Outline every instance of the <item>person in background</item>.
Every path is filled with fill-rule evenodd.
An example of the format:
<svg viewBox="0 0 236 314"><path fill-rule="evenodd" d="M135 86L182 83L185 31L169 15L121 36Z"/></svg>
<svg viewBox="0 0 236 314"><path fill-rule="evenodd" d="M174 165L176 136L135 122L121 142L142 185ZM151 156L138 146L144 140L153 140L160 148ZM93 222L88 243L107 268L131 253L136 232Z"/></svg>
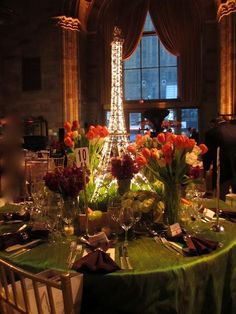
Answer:
<svg viewBox="0 0 236 314"><path fill-rule="evenodd" d="M191 128L190 134L189 138L192 139L194 139L198 145L199 143L199 133L196 128Z"/></svg>
<svg viewBox="0 0 236 314"><path fill-rule="evenodd" d="M212 127L206 132L205 137L205 143L208 148L208 152L203 156L203 160L204 170L208 171L212 164L212 185L213 189L216 189L217 173L217 147L220 147L220 198L225 201L225 195L228 193L230 185L232 187L233 193L236 193L236 125L229 122L222 118L212 119L211 123Z"/></svg>

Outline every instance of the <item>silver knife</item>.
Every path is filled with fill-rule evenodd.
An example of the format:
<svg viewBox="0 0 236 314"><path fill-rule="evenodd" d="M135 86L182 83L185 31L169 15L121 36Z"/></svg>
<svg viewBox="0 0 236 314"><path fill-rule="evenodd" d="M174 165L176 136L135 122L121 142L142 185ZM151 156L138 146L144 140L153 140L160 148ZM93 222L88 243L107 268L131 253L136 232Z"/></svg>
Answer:
<svg viewBox="0 0 236 314"><path fill-rule="evenodd" d="M125 259L129 270L132 270L133 268L129 260L128 251L127 247L125 246L124 245L123 250Z"/></svg>
<svg viewBox="0 0 236 314"><path fill-rule="evenodd" d="M125 260L123 252L123 249L121 245L119 248L119 252L120 262L121 268L122 270L126 269L125 264Z"/></svg>

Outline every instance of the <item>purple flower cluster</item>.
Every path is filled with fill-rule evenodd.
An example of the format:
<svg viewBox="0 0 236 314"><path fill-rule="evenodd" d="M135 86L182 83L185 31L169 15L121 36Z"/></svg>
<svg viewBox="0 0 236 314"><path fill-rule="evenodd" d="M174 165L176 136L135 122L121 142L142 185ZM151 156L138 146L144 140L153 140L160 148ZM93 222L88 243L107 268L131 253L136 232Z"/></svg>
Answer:
<svg viewBox="0 0 236 314"><path fill-rule="evenodd" d="M58 168L53 172L47 172L47 173L44 178L45 182L45 186L46 186L52 191L59 193L64 197L62 198L69 197L74 197L78 196L79 192L84 188L83 169L79 168L74 165L75 166L69 167L67 167L63 169L58 169ZM86 183L88 183L89 179L89 172L90 171L86 170Z"/></svg>
<svg viewBox="0 0 236 314"><path fill-rule="evenodd" d="M121 157L113 157L111 160L111 172L114 177L119 180L124 179L132 179L134 175L135 174L139 172L140 168L136 161L132 159L132 157L128 154L126 154Z"/></svg>

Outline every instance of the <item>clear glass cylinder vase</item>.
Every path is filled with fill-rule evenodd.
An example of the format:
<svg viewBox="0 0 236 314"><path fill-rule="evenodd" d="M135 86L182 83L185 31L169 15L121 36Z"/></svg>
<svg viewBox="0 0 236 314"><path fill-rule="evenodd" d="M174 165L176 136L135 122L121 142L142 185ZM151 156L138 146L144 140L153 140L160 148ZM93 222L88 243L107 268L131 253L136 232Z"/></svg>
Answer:
<svg viewBox="0 0 236 314"><path fill-rule="evenodd" d="M74 234L77 233L78 225L78 203L77 198L73 197L64 197L63 200L63 211L62 213L64 225L64 233L69 236Z"/></svg>
<svg viewBox="0 0 236 314"><path fill-rule="evenodd" d="M179 222L180 203L181 195L181 188L180 184L176 183L165 183L164 186L164 202L165 208L164 210L163 221L165 225L171 225L175 223Z"/></svg>
<svg viewBox="0 0 236 314"><path fill-rule="evenodd" d="M118 187L118 191L119 195L122 195L130 190L131 179L121 179L117 180Z"/></svg>

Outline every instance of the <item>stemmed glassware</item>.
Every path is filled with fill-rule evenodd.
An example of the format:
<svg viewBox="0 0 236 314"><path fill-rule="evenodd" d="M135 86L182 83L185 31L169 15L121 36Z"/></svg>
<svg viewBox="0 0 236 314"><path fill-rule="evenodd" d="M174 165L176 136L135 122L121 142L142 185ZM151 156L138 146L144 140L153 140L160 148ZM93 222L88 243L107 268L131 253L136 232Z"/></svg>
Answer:
<svg viewBox="0 0 236 314"><path fill-rule="evenodd" d="M124 245L127 246L128 244L128 231L133 225L135 221L133 209L129 207L124 207L120 209L119 216L119 223L122 228L123 230L124 228L125 234Z"/></svg>
<svg viewBox="0 0 236 314"><path fill-rule="evenodd" d="M61 221L63 204L63 200L60 194L56 193L53 193L48 199L47 205L47 209L45 217L47 219L48 227L51 232L51 242L54 243L58 240L60 240L62 235Z"/></svg>
<svg viewBox="0 0 236 314"><path fill-rule="evenodd" d="M198 204L198 209L201 210L203 206L204 194L205 196L206 190L206 182L204 178L201 178L200 180L195 186L196 195Z"/></svg>
<svg viewBox="0 0 236 314"><path fill-rule="evenodd" d="M115 198L115 197L111 199L108 202L107 210L110 215L111 221L111 225L114 225L114 227L112 227L116 230L113 230L115 234L116 238L118 236L119 222L119 215L121 207L121 203L119 198ZM114 224L112 223L112 221L114 222L116 223Z"/></svg>
<svg viewBox="0 0 236 314"><path fill-rule="evenodd" d="M45 204L44 204L46 199L46 195L44 181L33 181L31 184L31 195L33 202L33 203L30 210L30 219L32 223L36 221L42 220L41 219L43 215L43 208Z"/></svg>

